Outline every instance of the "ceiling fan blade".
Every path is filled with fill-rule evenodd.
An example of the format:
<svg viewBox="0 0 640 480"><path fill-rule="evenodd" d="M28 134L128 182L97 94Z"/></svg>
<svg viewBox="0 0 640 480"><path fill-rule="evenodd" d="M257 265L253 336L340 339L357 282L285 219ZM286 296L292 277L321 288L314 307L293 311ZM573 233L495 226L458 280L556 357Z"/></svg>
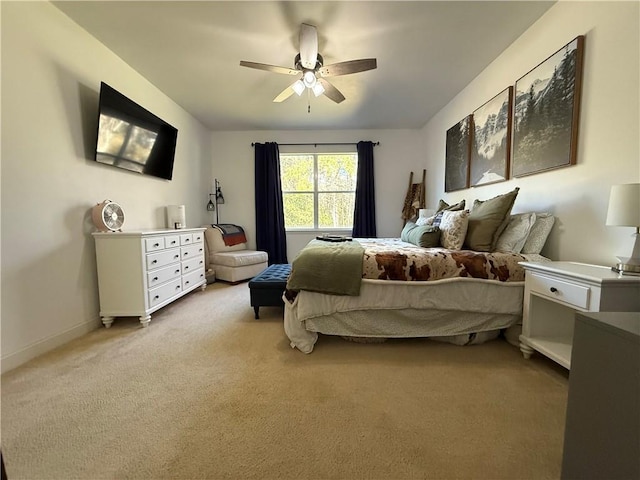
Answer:
<svg viewBox="0 0 640 480"><path fill-rule="evenodd" d="M345 100L344 95L334 86L326 80L320 77L317 81L324 87L324 95L336 103L340 103Z"/></svg>
<svg viewBox="0 0 640 480"><path fill-rule="evenodd" d="M317 31L315 26L302 23L299 38L301 64L304 68L311 69L315 69L317 61L318 49Z"/></svg>
<svg viewBox="0 0 640 480"><path fill-rule="evenodd" d="M279 95L274 98L273 102L276 103L280 103L287 99L295 93L295 92L293 88L293 84L283 90Z"/></svg>
<svg viewBox="0 0 640 480"><path fill-rule="evenodd" d="M375 69L377 68L377 62L375 58L370 58L368 59L363 59L341 62L321 67L318 71L322 77L345 75Z"/></svg>
<svg viewBox="0 0 640 480"><path fill-rule="evenodd" d="M293 69L285 67L276 66L260 63L244 61L240 61L240 66L242 66L271 72L276 73L288 75L296 75L300 74L300 71Z"/></svg>

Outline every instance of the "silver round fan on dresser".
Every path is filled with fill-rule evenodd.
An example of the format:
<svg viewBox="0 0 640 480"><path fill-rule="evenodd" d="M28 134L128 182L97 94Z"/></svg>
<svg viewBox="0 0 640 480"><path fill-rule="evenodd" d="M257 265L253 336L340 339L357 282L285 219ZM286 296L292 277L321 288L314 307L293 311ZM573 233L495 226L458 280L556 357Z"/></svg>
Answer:
<svg viewBox="0 0 640 480"><path fill-rule="evenodd" d="M123 224L124 226L125 216L124 211L120 205L107 199L93 207L92 212L92 218L95 226L102 232L114 231L121 231Z"/></svg>

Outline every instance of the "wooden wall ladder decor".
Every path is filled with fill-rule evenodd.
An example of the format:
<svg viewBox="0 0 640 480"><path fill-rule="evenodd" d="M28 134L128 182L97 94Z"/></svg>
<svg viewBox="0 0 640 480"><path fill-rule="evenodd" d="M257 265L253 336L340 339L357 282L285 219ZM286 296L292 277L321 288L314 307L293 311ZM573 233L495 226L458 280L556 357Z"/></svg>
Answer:
<svg viewBox="0 0 640 480"><path fill-rule="evenodd" d="M413 183L414 172L412 170L410 173L409 183L407 193L405 198L402 212L403 226L407 221L417 217L420 209L425 207L425 189L426 169L423 169L422 180L420 183Z"/></svg>

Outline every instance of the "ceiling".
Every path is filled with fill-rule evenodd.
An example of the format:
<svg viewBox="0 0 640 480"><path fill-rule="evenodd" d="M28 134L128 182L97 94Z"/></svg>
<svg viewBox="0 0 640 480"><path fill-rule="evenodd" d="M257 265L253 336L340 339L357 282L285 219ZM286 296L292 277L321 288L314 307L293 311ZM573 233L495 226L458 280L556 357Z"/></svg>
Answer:
<svg viewBox="0 0 640 480"><path fill-rule="evenodd" d="M56 1L56 6L206 126L214 130L367 129L420 128L547 10L554 1L373 1L274 2L224 1ZM338 105L325 97L293 96L281 104L271 101L296 78L238 66L241 60L291 67L298 51L298 33L302 22L316 25L318 33L319 53L323 55L325 65L360 58L377 58L378 69L329 79L347 98Z"/></svg>

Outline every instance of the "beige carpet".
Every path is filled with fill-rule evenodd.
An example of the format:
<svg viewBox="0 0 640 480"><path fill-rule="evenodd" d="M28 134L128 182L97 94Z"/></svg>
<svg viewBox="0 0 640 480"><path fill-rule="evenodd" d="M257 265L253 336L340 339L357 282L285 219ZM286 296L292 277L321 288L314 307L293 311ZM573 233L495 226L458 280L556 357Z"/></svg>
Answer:
<svg viewBox="0 0 640 480"><path fill-rule="evenodd" d="M9 479L362 479L442 479L455 478L496 479L559 478L568 380L566 371L540 356L525 361L518 350L501 339L474 347L460 347L421 339L389 341L381 344L360 344L321 335L315 351L308 356L290 348L282 327L282 309L270 307L261 309L261 320L254 320L246 282L235 286L216 283L203 292L198 291L154 314L149 328L141 329L136 319L117 319L110 330L102 328L2 376L2 448Z"/></svg>

